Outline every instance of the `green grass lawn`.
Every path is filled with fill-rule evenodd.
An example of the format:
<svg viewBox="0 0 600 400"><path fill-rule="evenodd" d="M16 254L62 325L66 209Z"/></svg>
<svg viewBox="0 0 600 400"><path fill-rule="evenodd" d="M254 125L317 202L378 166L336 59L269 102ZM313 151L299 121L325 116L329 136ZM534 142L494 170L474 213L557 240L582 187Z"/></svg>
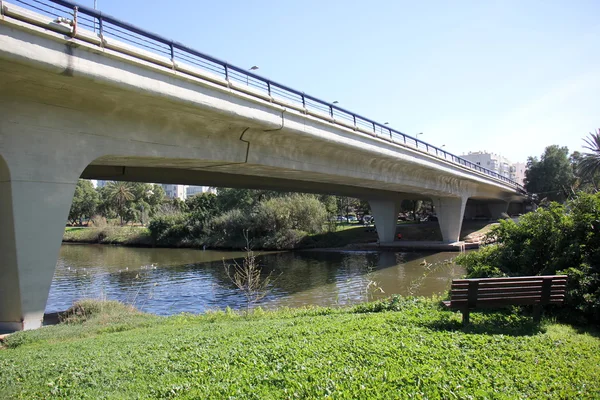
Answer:
<svg viewBox="0 0 600 400"><path fill-rule="evenodd" d="M600 339L595 331L583 331L546 320L541 327L533 325L528 317L508 312L472 314L472 326L464 330L460 325L460 314L440 310L436 300L395 298L389 300L341 309L318 308L301 310L256 311L247 316L225 311L198 316L186 315L163 318L137 313L119 304L83 305L82 309L96 311L87 317L72 317L72 323L11 335L0 353L0 392L7 398L248 398L252 399L287 398L371 398L394 399L417 398L440 399L492 398L497 399L546 398L600 398Z"/></svg>

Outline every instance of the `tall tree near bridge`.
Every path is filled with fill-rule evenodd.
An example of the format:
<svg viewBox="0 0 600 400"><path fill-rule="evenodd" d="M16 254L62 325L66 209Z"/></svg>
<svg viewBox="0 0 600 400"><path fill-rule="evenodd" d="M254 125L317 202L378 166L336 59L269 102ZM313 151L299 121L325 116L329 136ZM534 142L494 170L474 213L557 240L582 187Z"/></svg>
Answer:
<svg viewBox="0 0 600 400"><path fill-rule="evenodd" d="M597 185L600 174L600 128L594 133L590 133L589 137L583 140L587 144L583 147L591 151L582 154L577 165L577 173L584 180L591 182L591 183L597 191L598 189Z"/></svg>
<svg viewBox="0 0 600 400"><path fill-rule="evenodd" d="M569 160L567 147L560 147L556 145L547 146L540 159L533 157L528 158L525 181L525 187L528 192L533 194L537 194L540 199L547 198L548 200L561 202L566 199L566 195L570 190L575 180L572 166Z"/></svg>
<svg viewBox="0 0 600 400"><path fill-rule="evenodd" d="M134 200L135 196L133 192L133 186L130 182L126 182L112 181L114 182L109 182L107 186L108 188L109 197L116 209L121 221L121 225L123 225L125 214L127 210L127 205L130 201Z"/></svg>
<svg viewBox="0 0 600 400"><path fill-rule="evenodd" d="M77 184L68 218L72 225L76 223L82 224L82 219L86 217L91 218L94 214L99 203L99 196L94 187L91 181L80 179Z"/></svg>

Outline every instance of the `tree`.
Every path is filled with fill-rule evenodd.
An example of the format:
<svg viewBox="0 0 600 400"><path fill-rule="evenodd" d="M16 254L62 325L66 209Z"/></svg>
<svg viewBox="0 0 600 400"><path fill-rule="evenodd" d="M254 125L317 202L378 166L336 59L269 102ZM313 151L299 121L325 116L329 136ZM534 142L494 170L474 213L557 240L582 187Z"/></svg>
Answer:
<svg viewBox="0 0 600 400"><path fill-rule="evenodd" d="M525 174L525 187L528 192L533 194L537 194L539 198L547 198L552 201L564 201L575 180L573 169L568 157L568 147L547 146L540 160L536 157L529 157Z"/></svg>
<svg viewBox="0 0 600 400"><path fill-rule="evenodd" d="M405 212L409 211L411 212L413 216L413 220L415 221L419 220L417 216L420 209L422 208L423 202L422 200L403 200L401 203L401 210Z"/></svg>
<svg viewBox="0 0 600 400"><path fill-rule="evenodd" d="M111 203L115 208L121 220L121 225L123 225L125 219L130 219L131 212L128 207L129 203L135 199L135 196L133 192L133 185L128 182L122 182L112 181L107 184L108 197Z"/></svg>
<svg viewBox="0 0 600 400"><path fill-rule="evenodd" d="M190 220L194 222L204 224L206 220L218 214L218 209L217 196L212 193L202 193L190 197L186 199L186 204L190 214Z"/></svg>
<svg viewBox="0 0 600 400"><path fill-rule="evenodd" d="M74 225L77 221L81 226L83 217L91 218L96 211L99 201L99 197L91 182L92 181L80 179L77 184L74 195L73 200L69 214L69 221Z"/></svg>
<svg viewBox="0 0 600 400"><path fill-rule="evenodd" d="M582 177L580 178L590 180L594 185L600 173L600 129L595 133L590 133L590 136L586 139L583 140L587 145L583 147L591 151L582 155L577 166L577 173Z"/></svg>

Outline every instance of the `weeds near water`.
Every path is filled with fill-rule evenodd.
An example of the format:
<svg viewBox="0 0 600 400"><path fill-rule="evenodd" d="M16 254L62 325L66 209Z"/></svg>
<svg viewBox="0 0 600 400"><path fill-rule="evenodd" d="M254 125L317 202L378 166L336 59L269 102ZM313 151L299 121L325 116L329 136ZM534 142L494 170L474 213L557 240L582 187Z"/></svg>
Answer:
<svg viewBox="0 0 600 400"><path fill-rule="evenodd" d="M421 264L425 269L422 275L415 279L410 282L407 291L409 296L415 296L420 287L422 286L425 281L431 274L441 270L444 268L451 268L453 265L453 259L447 259L442 261L434 263L428 263L425 259Z"/></svg>
<svg viewBox="0 0 600 400"><path fill-rule="evenodd" d="M261 277L261 268L257 261L254 253L251 248L247 229L243 232L246 243L245 249L246 254L241 264L234 260L232 264L227 264L223 258L225 272L230 281L242 292L246 299L246 311L250 311L250 306L265 298L271 291L271 286L276 281L272 277L272 271L265 278Z"/></svg>
<svg viewBox="0 0 600 400"><path fill-rule="evenodd" d="M364 297L366 302L373 301L375 294L379 293L381 294L385 294L385 292L381 286L380 286L379 282L374 280L374 269L373 265L369 264L368 263L367 267L367 272L365 275L365 279L367 283L364 289Z"/></svg>

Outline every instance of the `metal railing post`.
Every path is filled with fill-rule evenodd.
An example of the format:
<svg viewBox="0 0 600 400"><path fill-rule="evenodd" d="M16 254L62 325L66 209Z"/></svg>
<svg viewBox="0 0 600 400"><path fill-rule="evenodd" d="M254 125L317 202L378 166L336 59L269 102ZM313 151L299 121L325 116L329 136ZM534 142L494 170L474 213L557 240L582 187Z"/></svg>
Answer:
<svg viewBox="0 0 600 400"><path fill-rule="evenodd" d="M77 24L78 12L78 8L76 5L73 10L73 27L71 36L74 37L76 36L77 32Z"/></svg>
<svg viewBox="0 0 600 400"><path fill-rule="evenodd" d="M229 81L229 76L228 65L226 64L224 64L225 79L228 81Z"/></svg>

